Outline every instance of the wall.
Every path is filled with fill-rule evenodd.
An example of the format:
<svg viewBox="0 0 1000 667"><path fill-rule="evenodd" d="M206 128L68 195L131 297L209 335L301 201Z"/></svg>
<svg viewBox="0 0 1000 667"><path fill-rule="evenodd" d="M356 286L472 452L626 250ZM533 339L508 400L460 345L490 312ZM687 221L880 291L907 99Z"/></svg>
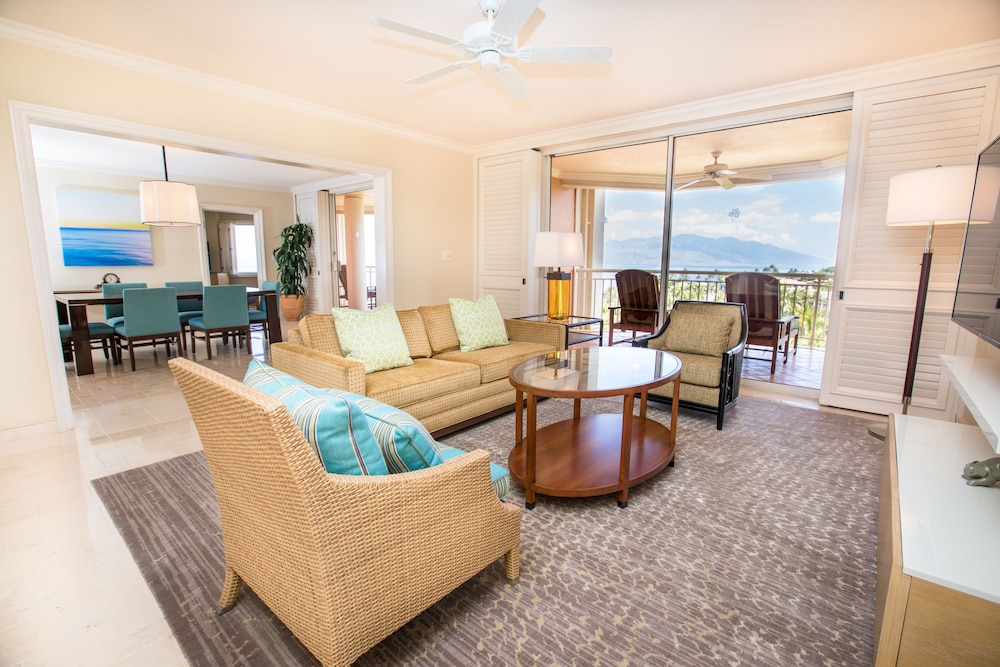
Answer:
<svg viewBox="0 0 1000 667"><path fill-rule="evenodd" d="M0 39L0 99L5 109L12 100L188 133L388 169L392 175L392 247L396 305L401 308L444 302L451 296L473 298L473 229L472 160L468 154L292 111L285 110ZM5 113L0 121L0 271L7 288L5 312L17 313L17 326L0 330L0 349L8 350L4 371L6 380L0 394L0 429L50 422L55 418L55 394L50 382L24 208L14 152L10 118ZM279 227L292 221L277 215L265 230L265 241L272 243ZM441 252L444 243L452 252L451 260L443 263ZM203 204L215 198L199 192Z"/></svg>

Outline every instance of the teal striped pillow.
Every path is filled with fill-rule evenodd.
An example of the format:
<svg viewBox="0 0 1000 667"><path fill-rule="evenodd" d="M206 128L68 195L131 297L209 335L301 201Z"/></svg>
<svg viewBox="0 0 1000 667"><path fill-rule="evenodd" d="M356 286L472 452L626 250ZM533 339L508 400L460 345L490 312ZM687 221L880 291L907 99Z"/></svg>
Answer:
<svg viewBox="0 0 1000 667"><path fill-rule="evenodd" d="M370 398L352 394L353 399L363 411L390 473L397 473L424 469L442 463L434 440L420 421L405 412Z"/></svg>
<svg viewBox="0 0 1000 667"><path fill-rule="evenodd" d="M322 462L326 472L353 475L388 475L388 469L362 410L346 396L338 396L310 386L292 377L258 362L252 362L245 378L245 383L283 402Z"/></svg>

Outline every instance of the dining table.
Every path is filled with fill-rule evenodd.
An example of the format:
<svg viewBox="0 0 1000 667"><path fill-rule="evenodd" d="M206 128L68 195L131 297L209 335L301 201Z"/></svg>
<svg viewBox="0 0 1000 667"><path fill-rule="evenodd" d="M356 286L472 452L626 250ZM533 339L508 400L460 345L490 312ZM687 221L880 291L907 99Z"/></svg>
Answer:
<svg viewBox="0 0 1000 667"><path fill-rule="evenodd" d="M123 296L105 297L99 292L93 291L70 292L58 291L55 295L60 324L71 324L71 336L73 343L73 360L77 376L93 374L94 369L89 338L88 313L88 306L123 304ZM248 302L263 299L266 307L269 342L282 342L280 319L276 291L252 287L247 287ZM203 292L199 290L177 290L177 300L199 299L203 297Z"/></svg>

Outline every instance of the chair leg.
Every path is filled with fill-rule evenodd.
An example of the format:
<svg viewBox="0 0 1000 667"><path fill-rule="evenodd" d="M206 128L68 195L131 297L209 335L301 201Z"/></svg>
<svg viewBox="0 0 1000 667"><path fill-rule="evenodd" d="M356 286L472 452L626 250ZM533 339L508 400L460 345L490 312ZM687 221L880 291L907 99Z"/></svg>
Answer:
<svg viewBox="0 0 1000 667"><path fill-rule="evenodd" d="M245 329L246 345L246 349L248 355L252 356L252 347L250 330L249 326Z"/></svg>
<svg viewBox="0 0 1000 667"><path fill-rule="evenodd" d="M211 336L210 332L206 330L205 333L205 343L207 350L207 356L210 361L212 358L212 353Z"/></svg>
<svg viewBox="0 0 1000 667"><path fill-rule="evenodd" d="M133 343L131 339L129 339L128 344L130 359L131 370L134 372L136 370L135 363L134 352L134 348Z"/></svg>
<svg viewBox="0 0 1000 667"><path fill-rule="evenodd" d="M226 568L225 578L219 601L220 609L218 613L221 615L230 610L235 604L237 596L242 584L242 579L231 567Z"/></svg>
<svg viewBox="0 0 1000 667"><path fill-rule="evenodd" d="M508 581L515 582L519 577L519 546L516 546L504 555L505 575Z"/></svg>

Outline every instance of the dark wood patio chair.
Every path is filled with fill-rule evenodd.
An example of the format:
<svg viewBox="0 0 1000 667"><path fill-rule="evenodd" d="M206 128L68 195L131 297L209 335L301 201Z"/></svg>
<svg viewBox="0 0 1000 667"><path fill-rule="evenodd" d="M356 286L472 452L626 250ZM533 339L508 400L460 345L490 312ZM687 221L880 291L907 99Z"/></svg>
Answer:
<svg viewBox="0 0 1000 667"><path fill-rule="evenodd" d="M747 309L748 325L747 347L770 350L771 374L775 373L778 355L781 350L784 354L783 364L788 362L789 342L794 338L794 346L797 353L798 319L795 315L781 316L780 289L780 281L772 275L756 272L735 273L726 278L726 301L744 303Z"/></svg>
<svg viewBox="0 0 1000 667"><path fill-rule="evenodd" d="M656 278L651 272L631 269L618 272L615 277L618 292L619 306L609 307L609 345L613 344L613 335L616 328L621 331L633 331L632 341L636 339L638 332L653 333L657 330L659 321L659 286ZM616 310L619 314L619 321L615 322Z"/></svg>

